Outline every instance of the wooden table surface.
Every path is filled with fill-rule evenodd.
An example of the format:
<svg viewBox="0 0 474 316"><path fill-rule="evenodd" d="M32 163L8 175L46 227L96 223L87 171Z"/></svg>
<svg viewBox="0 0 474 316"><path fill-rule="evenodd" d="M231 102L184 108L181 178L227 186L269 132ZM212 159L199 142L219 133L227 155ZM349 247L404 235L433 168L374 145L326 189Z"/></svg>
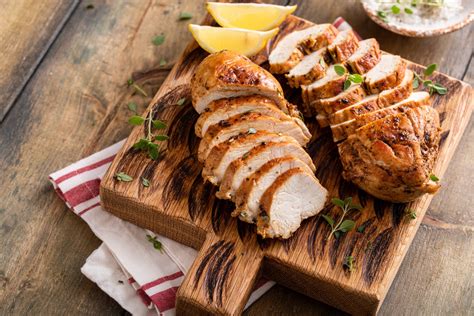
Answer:
<svg viewBox="0 0 474 316"><path fill-rule="evenodd" d="M185 11L193 14L192 23L199 23L205 15L204 1L120 1L0 0L0 99L0 167L2 178L0 182L0 314L38 314L45 315L68 314L126 314L121 307L81 274L80 269L89 254L101 244L83 221L72 213L56 195L47 179L48 174L126 137L129 132L127 103L133 100L143 109L150 99L134 95L126 82L131 76L152 96L157 90L177 57L191 38L186 27L188 21L178 21L179 12ZM380 311L380 315L464 315L474 313L473 299L474 199L474 122L472 118L443 181L443 187L434 199ZM332 21L341 15L365 38L376 37L383 49L421 64L438 63L442 72L472 84L474 80L474 25L469 26L457 32L436 38L414 39L399 36L380 28L367 18L357 0L337 1L289 1L299 4L296 14L317 23ZM245 312L249 315L288 315L338 315L342 312L277 285ZM165 42L160 47L152 44L153 36L165 34ZM166 65L160 66L160 60L166 61Z"/></svg>

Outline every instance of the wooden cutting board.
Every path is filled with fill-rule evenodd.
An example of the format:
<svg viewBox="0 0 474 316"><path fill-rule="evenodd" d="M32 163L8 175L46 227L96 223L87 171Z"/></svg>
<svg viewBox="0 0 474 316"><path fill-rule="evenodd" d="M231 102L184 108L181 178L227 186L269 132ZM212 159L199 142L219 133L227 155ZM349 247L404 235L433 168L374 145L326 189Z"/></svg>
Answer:
<svg viewBox="0 0 474 316"><path fill-rule="evenodd" d="M153 117L168 122L167 134L171 138L162 147L162 156L156 161L150 160L146 153L134 150L131 146L146 134L143 125L135 128L113 162L101 183L101 200L104 208L118 217L197 249L199 253L177 294L177 312L194 315L200 313L240 314L256 281L261 274L283 285L353 314L376 314L391 284L432 198L429 194L409 204L393 204L375 199L341 178L342 168L329 129L320 129L313 120L306 121L314 137L308 147L317 168L317 177L329 191L331 197L353 197L355 203L361 204L364 209L348 216L356 221L356 227L365 226L363 233L355 230L327 241L329 227L319 215L303 222L299 230L288 240L263 240L256 237L255 226L246 224L230 216L233 207L232 203L215 198L216 188L202 179L200 174L202 167L196 156L199 140L194 134L194 124L198 116L190 102L190 79L196 67L207 54L193 42L185 50L152 101L145 114L153 110ZM441 180L472 113L472 88L459 80L437 73L432 78L449 89L446 96L432 95L432 105L439 111L443 129L439 155L434 172ZM313 23L291 16L281 25L278 37L269 47L289 32ZM124 172L135 178L130 182L119 182L113 178L117 172ZM285 96L298 105L300 91L287 89ZM328 203L322 214L340 215L340 210ZM343 265L348 255L355 259L355 269L351 272ZM267 54L262 53L253 60L265 66ZM425 68L408 61L410 69L420 72ZM406 215L407 210L416 211L417 217L414 221ZM147 189L140 183L142 177L150 180L151 184ZM176 105L181 98L186 98L185 105Z"/></svg>

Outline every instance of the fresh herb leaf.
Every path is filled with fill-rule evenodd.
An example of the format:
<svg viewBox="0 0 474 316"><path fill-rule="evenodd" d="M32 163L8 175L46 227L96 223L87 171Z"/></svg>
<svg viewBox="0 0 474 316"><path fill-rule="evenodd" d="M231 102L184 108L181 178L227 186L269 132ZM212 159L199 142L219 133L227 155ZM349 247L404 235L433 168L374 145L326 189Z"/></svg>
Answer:
<svg viewBox="0 0 474 316"><path fill-rule="evenodd" d="M340 231L345 233L346 232L350 231L354 228L355 224L355 222L351 220L345 220L340 224L339 229Z"/></svg>
<svg viewBox="0 0 474 316"><path fill-rule="evenodd" d="M348 79L347 79L344 81L343 90L347 90L351 85L352 84L350 80Z"/></svg>
<svg viewBox="0 0 474 316"><path fill-rule="evenodd" d="M344 261L343 266L348 269L349 272L353 272L355 269L355 264L354 266L355 260L353 256L347 256Z"/></svg>
<svg viewBox="0 0 474 316"><path fill-rule="evenodd" d="M155 140L160 141L165 141L169 139L170 138L166 135L156 135L155 138Z"/></svg>
<svg viewBox="0 0 474 316"><path fill-rule="evenodd" d="M137 143L136 143L132 146L133 148L141 150L147 149L150 142L149 140L141 138Z"/></svg>
<svg viewBox="0 0 474 316"><path fill-rule="evenodd" d="M435 64L432 64L428 65L426 69L424 71L424 75L426 76L430 76L437 68L437 64L433 63Z"/></svg>
<svg viewBox="0 0 474 316"><path fill-rule="evenodd" d="M320 58L320 59L319 63L321 67L326 68L326 64L324 60L324 58Z"/></svg>
<svg viewBox="0 0 474 316"><path fill-rule="evenodd" d="M145 119L143 117L136 115L133 116L128 119L129 124L134 125L142 125L144 123Z"/></svg>
<svg viewBox="0 0 474 316"><path fill-rule="evenodd" d="M194 16L190 13L186 12L181 12L179 18L179 20L188 20L192 18Z"/></svg>
<svg viewBox="0 0 474 316"><path fill-rule="evenodd" d="M361 210L362 208L360 205L352 203L352 197L349 197L343 200L338 198L334 198L331 200L334 205L342 209L343 213L340 217L337 222L330 216L326 214L327 215L322 215L323 217L328 223L331 227L331 231L327 238L329 240L333 234L337 239L341 234L352 230L355 226L354 220L344 219L347 214L352 210Z"/></svg>
<svg viewBox="0 0 474 316"><path fill-rule="evenodd" d="M160 67L162 67L166 65L167 63L167 61L163 58L161 58L159 64Z"/></svg>
<svg viewBox="0 0 474 316"><path fill-rule="evenodd" d="M430 180L435 181L433 182L438 182L440 180L436 175L432 174L430 174Z"/></svg>
<svg viewBox="0 0 474 316"><path fill-rule="evenodd" d="M340 64L336 64L335 66L334 64L334 69L336 73L340 76L344 75L346 72L345 68L341 65Z"/></svg>
<svg viewBox="0 0 474 316"><path fill-rule="evenodd" d="M366 227L366 225L364 224L362 225L361 225L357 228L357 232L362 233L365 231Z"/></svg>
<svg viewBox="0 0 474 316"><path fill-rule="evenodd" d="M248 130L248 134L255 134L257 132L255 128L249 128Z"/></svg>
<svg viewBox="0 0 474 316"><path fill-rule="evenodd" d="M162 45L164 43L165 39L165 35L163 34L155 36L152 40L152 43L156 46Z"/></svg>
<svg viewBox="0 0 474 316"><path fill-rule="evenodd" d="M148 234L146 236L149 242L153 244L154 249L159 250L162 254L163 252L163 250L162 245L160 241L158 241L156 236L152 236Z"/></svg>
<svg viewBox="0 0 474 316"><path fill-rule="evenodd" d="M350 74L348 77L349 80L354 83L362 83L363 81L363 77L359 74Z"/></svg>
<svg viewBox="0 0 474 316"><path fill-rule="evenodd" d="M394 4L391 8L391 12L394 14L399 14L400 12L401 11L399 6L395 5Z"/></svg>
<svg viewBox="0 0 474 316"><path fill-rule="evenodd" d="M130 77L127 81L127 85L130 86L134 84L134 80L131 78Z"/></svg>
<svg viewBox="0 0 474 316"><path fill-rule="evenodd" d="M142 178L142 185L145 187L149 187L150 185L150 181L147 179L143 177Z"/></svg>
<svg viewBox="0 0 474 316"><path fill-rule="evenodd" d="M168 125L164 122L160 120L153 120L152 122L155 129L165 129L167 126Z"/></svg>
<svg viewBox="0 0 474 316"><path fill-rule="evenodd" d="M125 173L123 172L119 172L114 175L114 177L119 181L124 182L128 182L133 181L133 178Z"/></svg>
<svg viewBox="0 0 474 316"><path fill-rule="evenodd" d="M130 78L130 79L127 80L127 84L130 88L130 86L134 88L136 92L138 92L144 96L147 97L148 95L139 85L134 82L134 80Z"/></svg>
<svg viewBox="0 0 474 316"><path fill-rule="evenodd" d="M413 220L417 218L417 214L416 213L414 210L406 210L406 216L411 220Z"/></svg>
<svg viewBox="0 0 474 316"><path fill-rule="evenodd" d="M322 217L328 222L331 227L335 226L334 225L334 220L331 216L323 214L322 213Z"/></svg>
<svg viewBox="0 0 474 316"><path fill-rule="evenodd" d="M186 98L182 97L184 98L180 98L177 102L176 104L179 106L185 105L183 104L186 102Z"/></svg>
<svg viewBox="0 0 474 316"><path fill-rule="evenodd" d="M137 104L134 102L129 102L127 105L129 110L136 114L137 112Z"/></svg>
<svg viewBox="0 0 474 316"><path fill-rule="evenodd" d="M153 160L157 160L159 156L159 148L157 144L150 142L148 145L148 153L151 159Z"/></svg>
<svg viewBox="0 0 474 316"><path fill-rule="evenodd" d="M411 15L412 13L413 15L413 10L409 8L405 7L407 8L404 8L404 12Z"/></svg>
<svg viewBox="0 0 474 316"><path fill-rule="evenodd" d="M416 76L413 80L412 84L413 88L414 89L418 89L419 85L419 80Z"/></svg>
<svg viewBox="0 0 474 316"><path fill-rule="evenodd" d="M382 21L387 22L388 22L387 15L387 13L383 11L377 11L377 15Z"/></svg>

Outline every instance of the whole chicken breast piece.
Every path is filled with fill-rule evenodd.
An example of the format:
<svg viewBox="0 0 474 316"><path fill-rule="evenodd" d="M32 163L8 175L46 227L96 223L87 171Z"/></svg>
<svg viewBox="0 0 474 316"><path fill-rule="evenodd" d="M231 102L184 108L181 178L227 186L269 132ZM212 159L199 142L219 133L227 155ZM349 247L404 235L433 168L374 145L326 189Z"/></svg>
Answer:
<svg viewBox="0 0 474 316"><path fill-rule="evenodd" d="M306 134L310 136L309 132L299 116L293 117L284 113L275 103L274 101L266 97L258 95L249 95L251 96L246 96L217 100L213 101L209 108L200 115L195 125L195 132L197 136L202 138L207 131L209 127L220 122L220 121L227 120L235 115L252 112L259 113L276 118L277 119L286 120L293 119L303 129Z"/></svg>
<svg viewBox="0 0 474 316"><path fill-rule="evenodd" d="M282 142L299 144L292 137L281 134L270 133L265 131L258 131L254 134L250 134L246 133L238 135L212 148L204 164L202 175L204 179L209 181L215 185L219 185L229 165L234 161L240 158L252 149L264 143L271 142L275 143Z"/></svg>
<svg viewBox="0 0 474 316"><path fill-rule="evenodd" d="M373 122L358 129L343 142L338 145L341 160L343 167L343 176L347 181L351 181L370 194L380 199L398 203L402 203L412 201L426 193L434 194L439 188L439 184L431 180L430 177L439 148L440 134L440 125L438 112L430 106L422 106L408 110L407 112L388 116Z"/></svg>
<svg viewBox="0 0 474 316"><path fill-rule="evenodd" d="M430 97L428 93L423 91L424 92L415 92L406 99L391 106L357 116L353 119L337 124L331 125L331 129L334 141L337 142L343 140L356 131L356 129L389 115L403 113L413 108L430 104L429 99Z"/></svg>
<svg viewBox="0 0 474 316"><path fill-rule="evenodd" d="M260 203L260 211L257 218L257 233L264 238L278 238L287 239L300 227L302 220L315 215L323 209L327 199L328 193L326 189L315 179L313 175L300 168L295 168L287 171L278 177L262 196Z"/></svg>
<svg viewBox="0 0 474 316"><path fill-rule="evenodd" d="M258 94L265 96L271 99L282 109L287 113L286 108L287 104L280 84L269 72L254 63L246 57L230 51L223 51L207 56L198 66L191 80L191 88L192 102L195 109L199 114L205 111L211 102L219 99Z"/></svg>
<svg viewBox="0 0 474 316"><path fill-rule="evenodd" d="M360 40L358 49L345 61L349 65L353 72L360 74L365 74L375 66L380 61L381 55L380 48L378 42L373 38L365 40L361 41Z"/></svg>
<svg viewBox="0 0 474 316"><path fill-rule="evenodd" d="M352 30L344 30L346 31L339 32L334 40L327 48L329 53L332 57L335 62L340 63L344 62L358 49L359 45L359 41L356 36Z"/></svg>
<svg viewBox="0 0 474 316"><path fill-rule="evenodd" d="M352 105L336 112L328 117L328 120L331 125L339 124L359 116L394 104L408 98L413 90L412 81L414 76L412 70L407 70L403 80L399 85L392 89L383 91L377 95L371 95Z"/></svg>
<svg viewBox="0 0 474 316"><path fill-rule="evenodd" d="M198 157L199 161L204 162L208 156L213 147L228 140L233 137L243 133L254 133L258 131L265 131L278 134L279 133L292 137L302 146L306 145L310 139L308 136L295 121L291 119L285 120L276 119L276 118L258 113L249 112L234 116L227 120L220 121L220 122L209 127L203 138L202 138L198 148Z"/></svg>
<svg viewBox="0 0 474 316"><path fill-rule="evenodd" d="M326 70L328 66L325 59L327 52L327 48L323 48L306 56L297 64L285 75L287 79L290 86L294 88L298 88L302 85L306 85L311 83L325 76Z"/></svg>
<svg viewBox="0 0 474 316"><path fill-rule="evenodd" d="M331 24L320 24L318 25L311 26L302 30L296 31L290 33L280 40L270 54L268 59L271 73L281 74L286 73L303 59L304 53L308 54L326 46L331 43L336 36L338 32Z"/></svg>
<svg viewBox="0 0 474 316"><path fill-rule="evenodd" d="M235 194L235 200L236 208L232 216L238 216L243 221L250 223L255 223L258 214L260 210L260 201L263 194L274 182L279 176L288 170L295 168L299 168L304 169L308 174L313 174L313 172L308 166L308 165L299 159L292 156L285 156L287 157L278 158L271 160L265 164L249 177L244 180Z"/></svg>
<svg viewBox="0 0 474 316"><path fill-rule="evenodd" d="M235 200L235 194L245 179L249 177L266 163L271 160L287 156L292 156L301 160L310 167L311 171L315 171L315 167L310 156L308 154L302 147L294 143L277 143L269 142L261 144L242 156L241 158L232 162L227 169L225 173L218 192L216 194L217 198Z"/></svg>
<svg viewBox="0 0 474 316"><path fill-rule="evenodd" d="M368 92L373 94L380 93L381 91L390 89L396 86L401 83L404 77L406 68L406 64L403 59L399 56L391 55L382 55L380 60L378 64L368 72L366 73L364 83Z"/></svg>

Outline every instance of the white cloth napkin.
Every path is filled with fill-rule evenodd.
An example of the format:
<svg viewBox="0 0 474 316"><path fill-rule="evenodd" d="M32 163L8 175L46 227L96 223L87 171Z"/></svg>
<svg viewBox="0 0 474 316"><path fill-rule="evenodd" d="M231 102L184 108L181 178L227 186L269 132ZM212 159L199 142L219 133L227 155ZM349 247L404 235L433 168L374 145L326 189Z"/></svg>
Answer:
<svg viewBox="0 0 474 316"><path fill-rule="evenodd" d="M91 254L82 268L81 272L121 305L126 310L135 315L174 315L176 292L184 277L197 255L197 251L167 238L163 237L124 221L103 210L100 205L99 189L100 181L117 152L125 141L120 142L52 174L49 177L56 191L70 209L87 223L96 236L103 241L102 245ZM274 285L273 281L261 279L257 283L245 308L249 306ZM333 25L341 31L352 28L345 20L340 17L334 21ZM150 238L156 238L162 245L161 251L154 248Z"/></svg>

